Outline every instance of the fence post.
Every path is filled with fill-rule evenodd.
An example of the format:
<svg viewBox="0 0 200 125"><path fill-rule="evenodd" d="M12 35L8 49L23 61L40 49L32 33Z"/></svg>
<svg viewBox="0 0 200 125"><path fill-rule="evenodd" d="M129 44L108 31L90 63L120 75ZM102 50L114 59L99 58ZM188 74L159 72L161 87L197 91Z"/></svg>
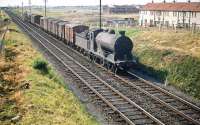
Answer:
<svg viewBox="0 0 200 125"><path fill-rule="evenodd" d="M0 54L3 54L4 48L4 41L7 30L8 30L8 26L7 26L4 33L3 33L2 37L0 41Z"/></svg>
<svg viewBox="0 0 200 125"><path fill-rule="evenodd" d="M193 24L192 34L193 33L195 33L196 29L196 24Z"/></svg>

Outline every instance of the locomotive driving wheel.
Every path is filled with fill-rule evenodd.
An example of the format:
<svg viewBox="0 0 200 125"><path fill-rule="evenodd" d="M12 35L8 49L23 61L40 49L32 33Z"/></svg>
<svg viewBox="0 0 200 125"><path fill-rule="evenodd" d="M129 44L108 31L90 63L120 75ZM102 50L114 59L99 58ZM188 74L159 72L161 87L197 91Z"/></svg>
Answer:
<svg viewBox="0 0 200 125"><path fill-rule="evenodd" d="M118 69L116 64L112 64L111 71L115 74L116 74Z"/></svg>

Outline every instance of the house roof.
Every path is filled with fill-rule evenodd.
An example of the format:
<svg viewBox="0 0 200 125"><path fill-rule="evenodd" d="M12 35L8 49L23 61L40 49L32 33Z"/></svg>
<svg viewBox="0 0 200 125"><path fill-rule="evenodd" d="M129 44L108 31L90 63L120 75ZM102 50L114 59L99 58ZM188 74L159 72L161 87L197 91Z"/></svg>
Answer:
<svg viewBox="0 0 200 125"><path fill-rule="evenodd" d="M200 2L192 2L188 3L184 2L179 2L175 3L149 3L145 5L142 9L142 10L157 11L161 10L164 11L162 10L167 11L193 11L200 12Z"/></svg>

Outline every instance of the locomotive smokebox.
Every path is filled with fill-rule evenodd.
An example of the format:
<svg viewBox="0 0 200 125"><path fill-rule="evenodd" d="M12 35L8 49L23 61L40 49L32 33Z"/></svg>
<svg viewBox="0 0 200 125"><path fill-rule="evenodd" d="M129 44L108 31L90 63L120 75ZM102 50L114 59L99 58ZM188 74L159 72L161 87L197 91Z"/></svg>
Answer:
<svg viewBox="0 0 200 125"><path fill-rule="evenodd" d="M119 36L114 33L106 32L102 32L97 35L96 40L98 47L99 48L106 53L108 53L108 52L113 54L116 62L117 59L118 60L125 60L123 59L127 60L132 59L132 55L131 53L133 48L133 44L131 39L129 37L125 36L125 31L120 31L120 36Z"/></svg>

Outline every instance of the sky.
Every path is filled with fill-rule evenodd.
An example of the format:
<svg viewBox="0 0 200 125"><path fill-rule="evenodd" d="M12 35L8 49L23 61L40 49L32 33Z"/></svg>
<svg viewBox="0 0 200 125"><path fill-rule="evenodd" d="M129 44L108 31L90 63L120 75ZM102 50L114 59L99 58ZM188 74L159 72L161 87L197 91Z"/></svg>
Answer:
<svg viewBox="0 0 200 125"><path fill-rule="evenodd" d="M99 4L99 0L47 0L48 2L47 6L73 6L90 5L97 5ZM119 5L136 4L145 4L152 1L153 0L102 0L102 4L107 5ZM0 6L8 6L6 5L13 6L19 5L21 6L22 1L23 1L24 5L28 5L28 1L30 0L4 0L0 0ZM34 5L44 5L44 0L31 0L33 6ZM161 2L164 0L154 0L154 2ZM186 0L175 0L179 2L186 1L188 0ZM168 2L172 2L174 0L165 0ZM190 0L196 2L198 2L196 1L200 2L200 0Z"/></svg>

